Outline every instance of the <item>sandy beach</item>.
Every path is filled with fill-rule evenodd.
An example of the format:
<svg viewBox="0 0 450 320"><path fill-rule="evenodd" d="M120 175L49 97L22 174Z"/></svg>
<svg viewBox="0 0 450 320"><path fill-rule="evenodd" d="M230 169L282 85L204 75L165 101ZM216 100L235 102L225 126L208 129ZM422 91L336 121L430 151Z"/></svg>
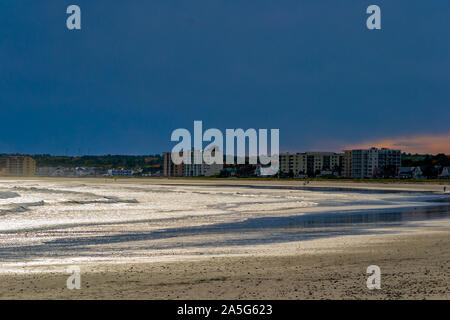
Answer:
<svg viewBox="0 0 450 320"><path fill-rule="evenodd" d="M302 182L169 180L157 179L148 180L134 179L106 182L102 179L50 179L18 181L1 180L0 190L7 196L14 190L27 200L43 197L43 204L17 213L7 206L9 199L3 200L1 246L0 299L450 299L450 224L448 218L438 219L432 211L421 211L425 202L418 201L423 194L402 192L441 192L441 184L383 184L319 182L309 183L308 188L318 188L319 196L314 190L254 189L245 186L274 186L302 187ZM333 228L315 220L313 228L298 219L328 212L354 212L352 204L360 210L412 208L400 214L402 219L377 221L374 229L371 221L362 223L354 218L349 222L333 224ZM378 265L381 270L381 290L369 290L366 286L368 265ZM79 265L81 272L81 289L69 290L65 283L70 274L65 270L69 265ZM322 187L397 191L401 193L355 193L319 191ZM167 186L173 191L172 199L192 199L180 207L165 208ZM49 220L47 213L69 215L71 220ZM211 206L210 199L224 201L229 205ZM35 218L33 224L21 219L25 213ZM150 193L159 194L158 198L145 202ZM96 212L95 218L86 219L85 213ZM113 193L132 187L131 193ZM155 205L154 212L140 208L145 204L145 209ZM106 200L97 196L108 192ZM164 206L154 204L160 198ZM137 214L145 212L146 220ZM424 219L408 219L418 215ZM325 194L328 201L321 202ZM275 214L279 220L271 220ZM283 219L289 219L286 226Z"/></svg>
<svg viewBox="0 0 450 320"><path fill-rule="evenodd" d="M190 261L162 263L116 264L88 265L81 269L81 290L67 290L66 285L67 274L59 272L51 272L31 274L6 274L0 276L0 298L5 299L450 299L450 229L446 228L412 235L392 236L383 236L382 239L370 237L357 239L350 245L351 239L335 239L331 249L326 243L316 244L315 250L298 248L298 254L288 255L230 257L226 258L213 258ZM382 290L369 290L366 286L366 267L373 264L379 265L382 273Z"/></svg>

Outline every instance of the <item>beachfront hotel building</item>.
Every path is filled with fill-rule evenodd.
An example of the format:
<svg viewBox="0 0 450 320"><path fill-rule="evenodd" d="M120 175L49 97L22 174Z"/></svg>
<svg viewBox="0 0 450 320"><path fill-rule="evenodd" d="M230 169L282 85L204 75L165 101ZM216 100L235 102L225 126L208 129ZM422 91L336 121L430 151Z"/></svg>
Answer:
<svg viewBox="0 0 450 320"><path fill-rule="evenodd" d="M191 161L185 161L181 164L174 164L172 160L172 153L166 151L163 155L163 175L166 177L187 177L210 176L219 175L223 167L223 163L212 163L212 157L217 157L223 160L223 154L221 151L214 149L206 153L202 150L191 150L179 153L185 160L189 159Z"/></svg>
<svg viewBox="0 0 450 320"><path fill-rule="evenodd" d="M331 173L336 176L359 179L366 178L371 178L378 174L385 173L388 169L395 175L398 171L401 165L401 151L384 148L371 148L367 149L362 149L346 150L342 153L322 152L310 152L290 154L291 153L284 153L280 154L280 174L291 174L294 176L298 176L302 175L313 176L326 172Z"/></svg>
<svg viewBox="0 0 450 320"><path fill-rule="evenodd" d="M345 150L344 152L344 156L342 172L342 176L345 177L351 177L351 155L352 151L350 150Z"/></svg>
<svg viewBox="0 0 450 320"><path fill-rule="evenodd" d="M182 177L183 175L183 165L181 164L177 165L173 163L172 158L172 153L170 152L164 152L163 155L163 176L168 177ZM182 153L179 154L182 156Z"/></svg>
<svg viewBox="0 0 450 320"><path fill-rule="evenodd" d="M367 178L371 178L389 168L396 173L401 165L401 150L396 150L384 148L379 149L377 148L371 148L369 149L357 149L344 151L344 176L358 179Z"/></svg>
<svg viewBox="0 0 450 320"><path fill-rule="evenodd" d="M286 153L279 154L280 160L280 173L287 174L292 174L296 176L305 174L311 176L319 173L323 171L327 171L336 172L341 170L344 162L344 154L329 152L308 152L304 153L298 153L294 154Z"/></svg>
<svg viewBox="0 0 450 320"><path fill-rule="evenodd" d="M34 176L36 171L36 162L32 157L20 155L13 155L7 156L0 157L0 176L14 176L18 177L27 176Z"/></svg>
<svg viewBox="0 0 450 320"><path fill-rule="evenodd" d="M298 153L294 154L286 153L281 153L279 156L279 163L280 167L279 169L281 173L287 174L292 173L295 175L306 174L307 166L306 168L307 161L307 157L305 153Z"/></svg>

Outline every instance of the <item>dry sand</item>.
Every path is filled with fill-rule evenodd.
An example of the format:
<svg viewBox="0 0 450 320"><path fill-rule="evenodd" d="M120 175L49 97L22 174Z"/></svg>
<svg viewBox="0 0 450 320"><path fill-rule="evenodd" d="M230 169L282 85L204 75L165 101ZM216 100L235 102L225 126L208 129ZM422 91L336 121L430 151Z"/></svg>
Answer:
<svg viewBox="0 0 450 320"><path fill-rule="evenodd" d="M309 180L305 185L305 180L299 179L287 180L281 179L249 179L229 178L225 179L207 178L162 178L157 177L149 178L137 178L119 177L115 179L111 177L99 178L93 178L89 177L83 178L70 178L64 177L60 178L48 177L29 177L25 178L7 177L0 177L4 181L13 180L32 181L53 181L57 182L66 181L76 181L86 183L103 183L103 182L124 184L131 183L153 184L160 185L168 185L172 184L177 185L183 184L192 185L227 186L239 185L244 186L264 186L315 187L345 188L362 189L394 190L417 191L442 191L444 186L447 186L447 193L450 193L450 183L447 179L440 182L429 182L425 180L422 182L411 182L407 180L403 181L399 180L394 182L381 180L377 182L361 180L362 181L354 180L339 180L321 181Z"/></svg>
<svg viewBox="0 0 450 320"><path fill-rule="evenodd" d="M221 257L192 261L162 263L112 264L82 267L81 290L67 290L66 285L67 274L56 272L29 274L5 274L0 276L0 298L5 299L450 299L450 228L438 228L406 234L375 236L357 236L337 238L316 243L309 247L298 247L297 254L262 256ZM367 267L374 264L381 268L381 290L370 290L366 288Z"/></svg>

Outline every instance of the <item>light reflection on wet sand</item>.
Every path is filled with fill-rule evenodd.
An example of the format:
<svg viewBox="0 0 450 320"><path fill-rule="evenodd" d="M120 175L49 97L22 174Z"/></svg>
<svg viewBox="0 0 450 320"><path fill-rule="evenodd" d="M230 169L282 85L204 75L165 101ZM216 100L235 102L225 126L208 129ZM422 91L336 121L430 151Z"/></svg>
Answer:
<svg viewBox="0 0 450 320"><path fill-rule="evenodd" d="M153 260L162 258L173 259L196 256L231 254L257 253L259 248L308 240L341 236L392 232L393 228L407 228L411 223L415 225L434 219L448 219L450 210L447 196L431 193L348 190L324 188L296 188L233 186L165 185L138 183L83 183L72 181L20 181L0 181L0 255L3 267L25 264L49 264L103 261L111 262L129 259Z"/></svg>

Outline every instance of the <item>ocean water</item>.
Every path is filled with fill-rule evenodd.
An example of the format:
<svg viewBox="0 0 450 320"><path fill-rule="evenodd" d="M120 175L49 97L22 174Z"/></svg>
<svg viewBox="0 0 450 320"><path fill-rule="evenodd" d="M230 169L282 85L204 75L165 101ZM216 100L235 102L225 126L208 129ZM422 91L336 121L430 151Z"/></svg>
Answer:
<svg viewBox="0 0 450 320"><path fill-rule="evenodd" d="M428 192L369 191L325 188L221 186L178 184L174 185L140 182L86 181L62 180L10 180L0 181L0 270L16 270L24 266L92 262L125 262L133 259L152 261L164 258L176 259L184 257L229 254L244 254L263 246L345 235L376 233L391 227L406 227L411 224L430 220L450 219L450 204L448 195Z"/></svg>

